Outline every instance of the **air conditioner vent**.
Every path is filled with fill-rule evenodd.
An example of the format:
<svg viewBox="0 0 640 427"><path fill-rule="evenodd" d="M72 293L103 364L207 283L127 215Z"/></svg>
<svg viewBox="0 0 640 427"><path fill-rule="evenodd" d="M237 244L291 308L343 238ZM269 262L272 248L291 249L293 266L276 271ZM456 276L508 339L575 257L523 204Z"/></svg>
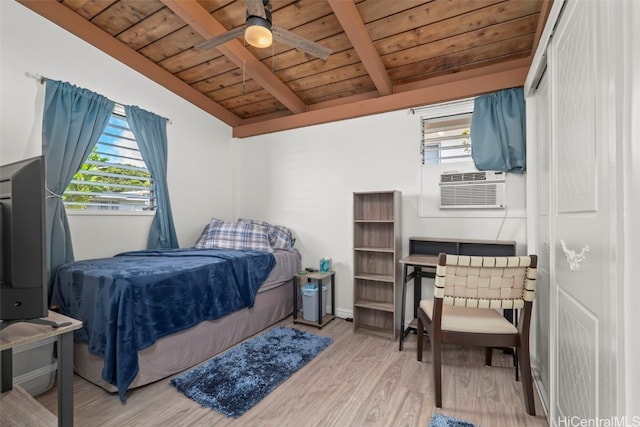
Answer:
<svg viewBox="0 0 640 427"><path fill-rule="evenodd" d="M485 171L483 172L455 173L446 173L441 175L440 188L440 209L467 209L490 208L505 208L505 180L504 173L499 171Z"/></svg>

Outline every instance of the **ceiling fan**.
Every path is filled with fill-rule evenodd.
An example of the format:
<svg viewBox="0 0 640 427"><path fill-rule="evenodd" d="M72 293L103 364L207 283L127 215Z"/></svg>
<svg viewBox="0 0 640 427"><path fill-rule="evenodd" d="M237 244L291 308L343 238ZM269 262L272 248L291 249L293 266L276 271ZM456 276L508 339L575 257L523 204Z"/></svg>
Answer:
<svg viewBox="0 0 640 427"><path fill-rule="evenodd" d="M332 50L312 41L297 35L285 29L272 24L269 0L246 0L247 8L245 25L240 27L235 28L202 43L196 46L196 48L206 50L227 42L243 35L247 43L258 48L265 48L271 46L274 40L298 49L321 59L326 60L332 52Z"/></svg>

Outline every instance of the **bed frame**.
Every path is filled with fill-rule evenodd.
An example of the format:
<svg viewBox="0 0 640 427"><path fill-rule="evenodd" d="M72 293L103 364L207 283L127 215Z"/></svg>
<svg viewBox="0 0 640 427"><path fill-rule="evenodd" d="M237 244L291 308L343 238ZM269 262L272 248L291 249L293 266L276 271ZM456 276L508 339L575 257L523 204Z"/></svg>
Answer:
<svg viewBox="0 0 640 427"><path fill-rule="evenodd" d="M127 390L145 385L170 376L201 363L245 339L280 321L293 313L293 276L301 267L301 259L299 251L275 251L274 255L276 259L276 266L257 291L253 307L239 310L215 320L204 321L188 329L158 339L154 344L138 352L138 373ZM74 346L74 370L78 375L110 392L117 392L118 388L102 379L104 364L103 357L90 353L87 342L75 341Z"/></svg>
<svg viewBox="0 0 640 427"><path fill-rule="evenodd" d="M205 321L191 328L160 339L150 347L138 352L139 371L129 389L139 387L175 374L198 364L287 317L292 313L293 305L292 280L269 286L267 290L259 290L253 307L243 309L212 321ZM75 342L74 347L74 370L80 376L110 392L118 392L116 387L102 380L101 375L103 364L102 357L90 354L86 343Z"/></svg>

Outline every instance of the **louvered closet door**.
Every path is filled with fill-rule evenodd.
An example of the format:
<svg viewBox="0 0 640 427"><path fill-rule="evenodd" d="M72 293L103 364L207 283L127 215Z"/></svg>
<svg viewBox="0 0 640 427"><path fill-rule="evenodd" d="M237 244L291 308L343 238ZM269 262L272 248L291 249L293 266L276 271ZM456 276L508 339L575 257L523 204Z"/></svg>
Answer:
<svg viewBox="0 0 640 427"><path fill-rule="evenodd" d="M616 24L607 22L608 2L569 0L566 5L548 50L548 63L552 88L552 193L552 240L553 270L551 291L556 302L551 324L556 325L554 358L555 414L559 418L576 416L585 419L608 418L615 415L616 386L615 381L615 294L615 263L610 260L615 237L612 209L615 205L615 180L609 177L615 173L610 162L615 161L614 149L615 123L608 122L615 113L615 105L608 90L614 77L612 65L615 61L608 49L610 26Z"/></svg>

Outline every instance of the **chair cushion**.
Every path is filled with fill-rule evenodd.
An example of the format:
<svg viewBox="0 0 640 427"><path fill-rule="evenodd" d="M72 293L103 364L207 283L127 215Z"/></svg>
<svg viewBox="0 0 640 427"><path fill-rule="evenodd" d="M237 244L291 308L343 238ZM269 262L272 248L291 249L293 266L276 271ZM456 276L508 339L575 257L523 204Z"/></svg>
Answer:
<svg viewBox="0 0 640 427"><path fill-rule="evenodd" d="M517 328L511 323L500 313L493 309L471 308L447 305L443 305L443 311L441 325L442 330L450 331L476 333L503 334L517 334ZM420 300L420 306L432 320L434 299Z"/></svg>

